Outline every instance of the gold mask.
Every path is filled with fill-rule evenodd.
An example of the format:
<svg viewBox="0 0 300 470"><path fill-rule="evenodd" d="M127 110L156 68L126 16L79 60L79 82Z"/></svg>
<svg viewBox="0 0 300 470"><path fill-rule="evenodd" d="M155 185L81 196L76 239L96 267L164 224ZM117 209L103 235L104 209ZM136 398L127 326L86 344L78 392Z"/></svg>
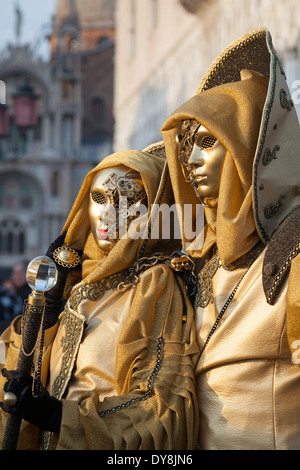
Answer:
<svg viewBox="0 0 300 470"><path fill-rule="evenodd" d="M208 198L213 198L217 196L219 191L222 170L226 152L224 146L202 125L194 120L184 120L182 124L181 132L178 137L179 151L179 158L182 165L182 168L186 181L191 183L194 188L197 195L202 201Z"/></svg>
<svg viewBox="0 0 300 470"><path fill-rule="evenodd" d="M226 150L222 144L203 126L201 125L196 132L194 144L192 152L187 162L190 170L190 180L194 186L197 194L201 199L210 198L217 196L219 191L221 177L224 160L226 154Z"/></svg>
<svg viewBox="0 0 300 470"><path fill-rule="evenodd" d="M136 206L142 203L146 204L146 196L143 184L139 174L122 165L115 167L102 170L95 176L90 189L89 214L90 224L93 235L98 247L105 253L109 253L119 239L119 225L120 218L126 219L125 225L127 230L129 224L137 215L132 216L130 210L131 206Z"/></svg>

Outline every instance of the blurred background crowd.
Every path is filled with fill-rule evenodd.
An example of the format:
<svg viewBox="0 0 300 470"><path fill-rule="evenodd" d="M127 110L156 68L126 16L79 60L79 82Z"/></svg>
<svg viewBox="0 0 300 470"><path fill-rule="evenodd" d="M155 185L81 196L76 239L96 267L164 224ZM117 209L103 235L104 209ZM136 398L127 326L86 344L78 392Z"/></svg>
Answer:
<svg viewBox="0 0 300 470"><path fill-rule="evenodd" d="M0 284L0 330L1 332L8 327L12 320L12 319L21 314L22 314L23 310L24 301L26 301L31 290L26 281L26 271L28 263L27 259L18 263L12 268L11 273L8 277L1 277Z"/></svg>

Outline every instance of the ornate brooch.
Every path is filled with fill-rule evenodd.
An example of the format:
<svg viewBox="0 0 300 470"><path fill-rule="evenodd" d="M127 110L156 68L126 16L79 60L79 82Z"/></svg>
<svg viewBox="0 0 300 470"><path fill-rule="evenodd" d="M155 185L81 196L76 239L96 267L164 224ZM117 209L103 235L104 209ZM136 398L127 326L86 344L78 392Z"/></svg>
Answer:
<svg viewBox="0 0 300 470"><path fill-rule="evenodd" d="M67 246L61 246L63 247L59 247L53 252L53 257L56 263L64 267L69 268L73 268L79 265L80 263L80 258L78 254L75 249L72 248Z"/></svg>

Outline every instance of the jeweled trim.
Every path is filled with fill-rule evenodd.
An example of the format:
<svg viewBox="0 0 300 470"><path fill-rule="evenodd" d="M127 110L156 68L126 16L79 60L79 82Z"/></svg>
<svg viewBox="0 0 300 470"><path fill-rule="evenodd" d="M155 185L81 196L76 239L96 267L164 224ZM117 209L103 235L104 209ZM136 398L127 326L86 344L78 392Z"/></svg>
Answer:
<svg viewBox="0 0 300 470"><path fill-rule="evenodd" d="M294 258L299 255L300 251L300 243L297 244L297 245L290 253L287 260L285 262L281 267L276 276L272 286L269 292L268 293L267 299L267 303L272 304L274 294L277 290L278 286L282 281L283 275L285 274L291 263Z"/></svg>
<svg viewBox="0 0 300 470"><path fill-rule="evenodd" d="M254 176L253 180L254 194L254 204L257 224L260 230L260 234L265 242L269 242L269 237L266 232L259 218L258 205L257 187L258 171L258 165L259 165L265 143L271 113L275 97L276 82L277 76L277 64L280 69L282 74L284 74L283 70L278 57L274 48L271 37L269 33L267 33L267 38L269 47L272 52L273 56L273 65L272 63L273 79L270 94L270 98L265 115L263 118L263 127L261 137L259 141L259 147L257 155L255 160L254 167Z"/></svg>
<svg viewBox="0 0 300 470"><path fill-rule="evenodd" d="M262 29L253 32L249 35L245 35L244 37L232 44L224 51L222 53L211 66L207 73L203 78L197 91L199 93L207 90L214 87L230 81L237 81L233 79L228 79L229 70L225 71L227 76L226 81L216 81L216 77L220 76L220 72L227 65L226 63L234 57L241 50L248 47L252 43L265 38L266 34L266 29ZM248 68L244 62L243 67L239 67L238 72L238 76L241 69ZM235 73L234 69L235 68L231 67L233 75Z"/></svg>

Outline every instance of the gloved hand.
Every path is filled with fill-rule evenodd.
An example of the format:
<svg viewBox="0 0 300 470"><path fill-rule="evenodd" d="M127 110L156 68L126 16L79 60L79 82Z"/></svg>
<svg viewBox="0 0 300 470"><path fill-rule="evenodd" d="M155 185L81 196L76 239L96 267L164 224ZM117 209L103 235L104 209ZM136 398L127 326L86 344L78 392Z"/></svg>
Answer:
<svg viewBox="0 0 300 470"><path fill-rule="evenodd" d="M33 378L28 374L17 370L7 371L6 369L2 369L2 375L8 379L4 386L4 392L13 392L17 397L17 402L14 406L10 407L3 402L0 402L0 407L6 412L10 414L16 415L25 420L40 428L41 430L59 433L60 429L62 414L62 402L49 394L45 389L43 396L34 397L32 393L32 386Z"/></svg>
<svg viewBox="0 0 300 470"><path fill-rule="evenodd" d="M63 246L66 234L65 232L57 238L50 246L47 251L46 255L55 262L58 273L58 277L56 285L50 290L45 293L45 329L49 328L55 324L60 313L61 313L62 301L67 276L71 270L81 270L81 264L75 267L65 267L61 265L56 262L53 255L56 249ZM82 255L82 251L78 250L75 250L80 257Z"/></svg>

